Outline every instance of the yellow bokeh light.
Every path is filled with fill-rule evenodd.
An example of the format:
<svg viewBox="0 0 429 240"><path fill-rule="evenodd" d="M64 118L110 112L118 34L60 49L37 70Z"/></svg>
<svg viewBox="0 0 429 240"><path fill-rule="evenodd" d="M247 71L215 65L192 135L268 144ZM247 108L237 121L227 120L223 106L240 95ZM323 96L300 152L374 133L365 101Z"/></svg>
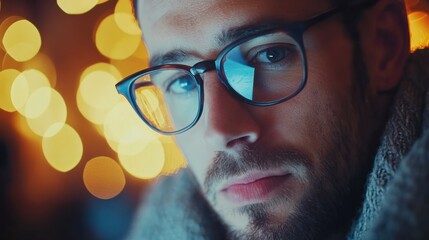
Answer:
<svg viewBox="0 0 429 240"><path fill-rule="evenodd" d="M171 175L176 173L182 168L186 168L187 164L186 160L182 152L174 141L172 137L168 137L164 136L160 139L164 147L165 157L165 162L161 174L166 175Z"/></svg>
<svg viewBox="0 0 429 240"><path fill-rule="evenodd" d="M86 78L87 75L97 71L103 71L108 73L115 77L118 81L122 79L122 76L119 70L113 65L108 63L100 62L98 63L96 63L88 67L83 71L81 75L80 80L81 81Z"/></svg>
<svg viewBox="0 0 429 240"><path fill-rule="evenodd" d="M48 79L52 87L55 87L56 85L57 76L56 69L55 65L50 57L44 53L40 52L35 56L35 57L28 61L23 64L22 69L22 70L29 69L35 69L43 73Z"/></svg>
<svg viewBox="0 0 429 240"><path fill-rule="evenodd" d="M94 127L97 132L102 136L104 137L104 126L99 124L95 124Z"/></svg>
<svg viewBox="0 0 429 240"><path fill-rule="evenodd" d="M133 9L132 0L118 0L115 6L115 13L126 13L133 14Z"/></svg>
<svg viewBox="0 0 429 240"><path fill-rule="evenodd" d="M11 98L11 91L12 85L20 73L20 72L14 69L6 69L2 71L0 71L0 108L8 112L12 112L16 111L16 109L13 104Z"/></svg>
<svg viewBox="0 0 429 240"><path fill-rule="evenodd" d="M89 192L96 197L103 199L109 199L114 197L121 193L125 185L126 181L125 176L122 169L118 163L114 160L108 157L102 157L97 157L90 160L86 163L83 174L83 180L86 187Z"/></svg>
<svg viewBox="0 0 429 240"><path fill-rule="evenodd" d="M135 148L139 150L136 154L130 155L126 152L120 150L118 154L120 162L126 171L135 177L142 179L150 179L154 178L160 174L163 168L165 162L165 158L164 149L162 144L159 139L154 138L149 141L141 141L139 145Z"/></svg>
<svg viewBox="0 0 429 240"><path fill-rule="evenodd" d="M118 152L121 141L126 141L127 136L136 132L142 134L148 138L156 137L158 135L148 128L132 109L128 102L122 99L111 110L108 114L104 123L104 135L109 145L114 151Z"/></svg>
<svg viewBox="0 0 429 240"><path fill-rule="evenodd" d="M0 38L4 38L3 37L5 33L13 23L18 22L16 21L24 20L24 18L20 16L10 16L1 22L0 27ZM6 50L3 45L4 44L0 44L0 46L5 52Z"/></svg>
<svg viewBox="0 0 429 240"><path fill-rule="evenodd" d="M114 15L116 23L121 30L128 34L135 35L141 35L141 31L133 15L129 13L119 12L120 13L115 13Z"/></svg>
<svg viewBox="0 0 429 240"><path fill-rule="evenodd" d="M427 13L418 11L417 12L413 12L408 15L410 27L411 41L411 49L414 50L419 48L423 48L429 46L429 16Z"/></svg>
<svg viewBox="0 0 429 240"><path fill-rule="evenodd" d="M96 124L102 124L109 111L113 108L114 104L119 101L120 97L116 91L114 85L121 77L119 71L112 65L105 63L99 63L91 66L84 70L81 76L80 84L76 98L79 110L86 119Z"/></svg>
<svg viewBox="0 0 429 240"><path fill-rule="evenodd" d="M19 62L15 61L12 57L6 54L3 59L1 68L6 69L15 69L19 71L24 71L30 69L38 70L44 74L48 79L52 87L56 86L57 74L55 65L49 56L41 52L39 52L36 56L29 60L25 62Z"/></svg>
<svg viewBox="0 0 429 240"><path fill-rule="evenodd" d="M143 42L141 40L140 44L135 53L125 60L119 60L111 59L111 63L116 66L118 70L122 73L123 76L128 76L136 72L144 69L149 67L149 59L148 54Z"/></svg>
<svg viewBox="0 0 429 240"><path fill-rule="evenodd" d="M61 130L61 126L64 125L67 117L67 108L64 100L60 94L55 90L50 88L50 99L49 103L44 110L38 117L34 118L27 118L27 122L31 130L37 135L42 136L48 137L54 135ZM55 124L56 128L51 127Z"/></svg>
<svg viewBox="0 0 429 240"><path fill-rule="evenodd" d="M70 14L82 14L88 12L98 4L98 0L57 0L58 5L65 13Z"/></svg>
<svg viewBox="0 0 429 240"><path fill-rule="evenodd" d="M126 33L134 35L141 35L141 31L137 22L133 14L133 10L132 3L130 0L118 0L118 1L115 7L115 15L114 13L115 20L119 28Z"/></svg>
<svg viewBox="0 0 429 240"><path fill-rule="evenodd" d="M106 117L110 110L101 109L97 109L88 104L83 98L79 91L78 92L76 96L77 105L80 112L86 119L94 124L100 125L104 123Z"/></svg>
<svg viewBox="0 0 429 240"><path fill-rule="evenodd" d="M61 126L61 130L54 135L50 136L45 136L42 141L42 146L44 155L46 159L53 168L61 172L65 172L69 171L75 167L80 161L82 157L83 151L83 145L81 139L79 135L73 128L68 125L55 124L50 127L55 131ZM47 130L51 132L51 129Z"/></svg>
<svg viewBox="0 0 429 240"><path fill-rule="evenodd" d="M85 102L95 108L100 109L111 109L114 105L119 99L119 96L115 88L115 84L119 81L111 74L107 72L103 71L96 71L87 75L81 82L78 90L82 97Z"/></svg>
<svg viewBox="0 0 429 240"><path fill-rule="evenodd" d="M112 59L125 59L129 57L136 51L140 44L141 40L140 34L128 34L125 32L117 25L114 14L112 14L103 19L96 30L95 38L95 42L98 50L105 56Z"/></svg>
<svg viewBox="0 0 429 240"><path fill-rule="evenodd" d="M21 62L30 60L32 58L38 53L41 47L41 38L40 34L38 30L32 23L27 20L20 20L10 25L4 34L2 42L5 49L8 54L17 61Z"/></svg>
<svg viewBox="0 0 429 240"><path fill-rule="evenodd" d="M33 119L39 117L42 113L46 111L51 101L52 91L50 87L43 87L34 91L28 98L27 104L25 105L24 114L27 118L31 118Z"/></svg>
<svg viewBox="0 0 429 240"><path fill-rule="evenodd" d="M17 111L21 114L25 116L25 111L29 96L38 89L42 87L50 87L50 83L46 76L38 70L32 69L28 69L19 74L16 78L12 85L11 92L10 96L13 104Z"/></svg>
<svg viewBox="0 0 429 240"><path fill-rule="evenodd" d="M132 131L128 131L119 141L118 146L118 152L123 155L134 155L138 154L141 150L141 146L143 146L148 142L152 141L153 140L158 140L158 137L156 135L148 133L146 129L140 128L136 128Z"/></svg>

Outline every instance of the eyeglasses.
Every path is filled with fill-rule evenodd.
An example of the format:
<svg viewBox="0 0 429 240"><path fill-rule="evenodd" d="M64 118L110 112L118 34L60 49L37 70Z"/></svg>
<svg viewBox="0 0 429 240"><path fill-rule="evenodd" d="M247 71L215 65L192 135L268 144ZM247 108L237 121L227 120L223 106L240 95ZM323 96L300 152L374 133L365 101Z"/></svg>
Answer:
<svg viewBox="0 0 429 240"><path fill-rule="evenodd" d="M202 113L204 97L202 74L208 71L216 70L219 80L234 97L250 105L257 106L272 106L288 100L292 98L302 91L307 81L307 62L303 40L303 33L312 26L344 10L361 10L374 5L375 1L366 1L363 3L352 6L341 6L330 10L307 20L268 28L250 36L235 41L222 50L216 59L199 62L192 66L177 64L167 64L153 67L136 73L126 78L116 85L118 92L126 97L133 108L146 124L156 131L163 134L177 134L187 131L196 124Z"/></svg>

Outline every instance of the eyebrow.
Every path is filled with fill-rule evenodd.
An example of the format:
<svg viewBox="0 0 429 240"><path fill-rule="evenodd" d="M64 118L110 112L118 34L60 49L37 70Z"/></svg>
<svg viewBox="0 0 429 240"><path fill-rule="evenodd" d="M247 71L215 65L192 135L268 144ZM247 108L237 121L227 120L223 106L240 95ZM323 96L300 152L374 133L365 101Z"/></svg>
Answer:
<svg viewBox="0 0 429 240"><path fill-rule="evenodd" d="M175 50L170 51L162 55L155 55L152 57L151 58L149 63L150 67L152 67L165 64L173 63L177 63L185 60L185 59L191 57L183 50L179 49L175 49Z"/></svg>
<svg viewBox="0 0 429 240"><path fill-rule="evenodd" d="M251 24L243 26L230 28L222 31L216 38L216 43L219 48L225 46L238 39L247 37L262 31L266 29L274 27L279 25L277 20L277 24L274 23L274 21L268 21L260 22L260 21L256 24ZM193 57L189 52L182 49L175 49L163 54L155 55L151 58L149 63L151 67L157 66L165 64L176 63L182 62Z"/></svg>

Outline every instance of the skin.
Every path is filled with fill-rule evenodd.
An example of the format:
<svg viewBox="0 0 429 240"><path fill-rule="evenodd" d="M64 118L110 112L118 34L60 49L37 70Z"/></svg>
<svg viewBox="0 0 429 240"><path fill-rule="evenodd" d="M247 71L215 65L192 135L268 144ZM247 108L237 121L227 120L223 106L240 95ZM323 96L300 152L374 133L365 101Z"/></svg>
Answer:
<svg viewBox="0 0 429 240"><path fill-rule="evenodd" d="M175 138L187 158L188 163L208 201L227 226L231 238L254 239L305 239L331 237L343 237L359 205L366 175L393 96L392 91L398 84L408 51L407 26L402 5L390 0L381 0L375 7L365 12L358 29L362 36L358 54L354 50L354 45L346 31L340 15L325 20L308 29L303 36L308 60L308 83L301 93L284 103L269 107L254 107L241 102L232 96L217 79L215 70L203 74L205 96L202 116L194 127ZM215 58L230 41L219 43L216 39L226 30L263 21L282 23L307 19L332 7L328 1L305 0L295 1L271 0L264 1L252 0L180 0L147 0L138 4L137 11L145 42L152 57L161 56L167 52L179 49L185 52L189 57L177 63L192 65L200 61ZM279 182L280 187L266 199L244 204L233 203L221 193L225 186L235 179L251 174L271 174L288 174L288 180ZM364 69L357 69L355 59L363 61ZM364 86L359 81L368 82Z"/></svg>

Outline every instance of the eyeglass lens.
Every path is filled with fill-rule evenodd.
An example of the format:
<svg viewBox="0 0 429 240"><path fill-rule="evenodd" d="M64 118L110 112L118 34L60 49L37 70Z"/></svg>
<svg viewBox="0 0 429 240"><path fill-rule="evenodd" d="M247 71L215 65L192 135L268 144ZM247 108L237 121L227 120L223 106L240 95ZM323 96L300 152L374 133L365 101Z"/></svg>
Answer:
<svg viewBox="0 0 429 240"><path fill-rule="evenodd" d="M226 82L235 93L248 100L257 103L266 103L281 100L293 95L299 90L303 81L304 67L303 52L296 40L282 30L256 37L239 44L226 53L221 60L221 71ZM198 116L201 96L197 81L188 70L167 68L152 71L141 77L135 81L133 87L136 101L141 113L149 124L164 132L173 132L181 130L193 123Z"/></svg>
<svg viewBox="0 0 429 240"><path fill-rule="evenodd" d="M247 99L259 103L265 103L279 100L294 94L299 88L303 79L303 64L302 53L298 43L289 35L281 30L273 33L257 37L249 40L235 47L225 55L222 60L223 72L228 83L238 94Z"/></svg>
<svg viewBox="0 0 429 240"><path fill-rule="evenodd" d="M133 87L136 101L140 112L149 123L154 127L165 132L174 132L185 128L193 122L197 116L199 109L200 95L195 78L188 71L181 69L163 69L154 71L136 80Z"/></svg>

